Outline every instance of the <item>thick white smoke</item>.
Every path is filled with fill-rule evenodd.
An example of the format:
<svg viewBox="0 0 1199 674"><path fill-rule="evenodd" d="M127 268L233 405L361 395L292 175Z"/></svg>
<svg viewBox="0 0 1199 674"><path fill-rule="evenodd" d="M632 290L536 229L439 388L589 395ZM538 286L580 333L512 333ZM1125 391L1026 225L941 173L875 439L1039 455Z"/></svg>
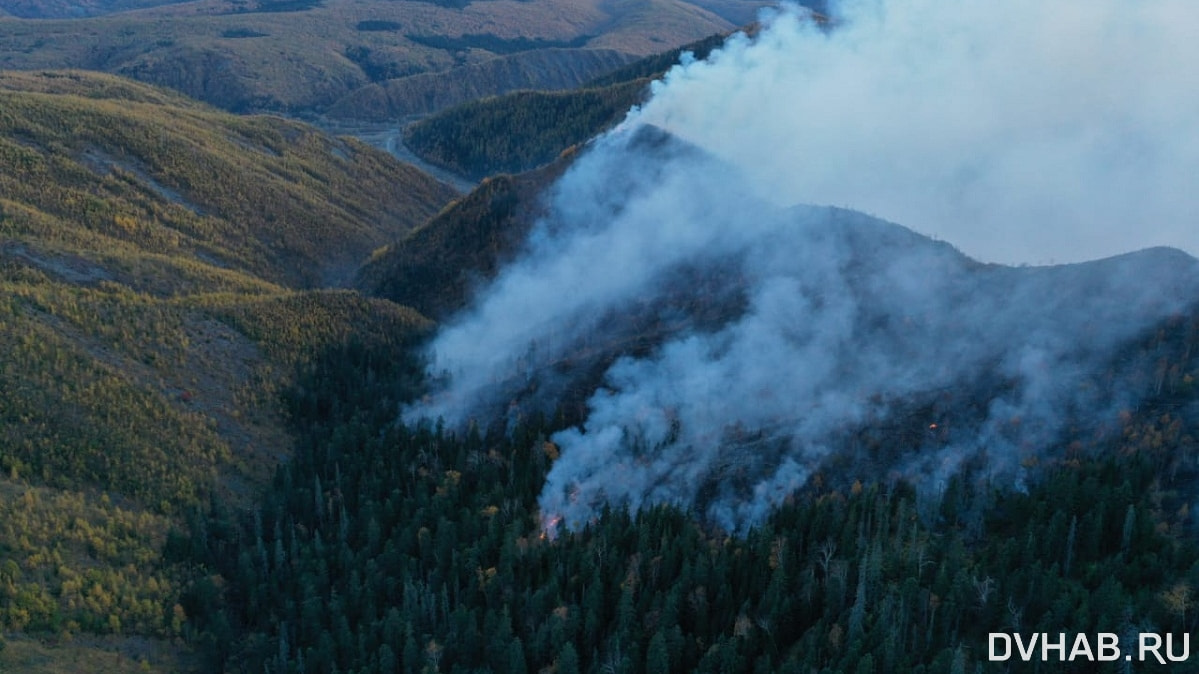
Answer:
<svg viewBox="0 0 1199 674"><path fill-rule="evenodd" d="M1033 261L1088 258L1166 243L1195 250L1192 228L1199 161L1198 88L1186 83L1184 27L1198 11L1181 2L1060 4L896 1L843 4L833 29L821 30L796 9L784 9L753 39L737 38L707 61L678 66L620 129L596 141L558 183L526 249L432 344L433 370L445 375L444 388L405 417L443 417L451 424L541 395L548 403L598 365L603 386L587 401L587 421L553 436L561 451L541 498L542 511L577 527L607 501L634 507L666 502L688 506L731 530L751 524L831 460L858 472L946 475L966 457L984 455L997 471L1016 470L1021 459L1046 449L1070 426L1101 425L1151 387L1118 371L1116 352L1151 326L1199 298L1195 260L1163 249L1084 265L1027 269L982 264L902 228L849 211L819 207L785 208L795 201L838 204L876 213L947 240L984 260Z"/></svg>
<svg viewBox="0 0 1199 674"><path fill-rule="evenodd" d="M1186 0L1007 0L844 0L833 7L835 25L826 32L797 11L784 10L756 40L737 39L705 61L675 68L630 123L653 123L716 154L743 169L764 196L780 204L815 203L852 207L952 242L969 255L985 261L1018 264L1081 261L1155 245L1169 245L1199 254L1199 67L1199 4Z"/></svg>

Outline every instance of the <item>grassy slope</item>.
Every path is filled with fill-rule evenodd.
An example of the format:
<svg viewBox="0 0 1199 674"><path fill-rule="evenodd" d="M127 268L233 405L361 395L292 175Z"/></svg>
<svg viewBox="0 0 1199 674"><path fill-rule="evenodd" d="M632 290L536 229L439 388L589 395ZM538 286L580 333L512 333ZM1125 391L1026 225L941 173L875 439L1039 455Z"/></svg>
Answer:
<svg viewBox="0 0 1199 674"><path fill-rule="evenodd" d="M412 310L346 290L317 290L381 242L395 238L433 213L453 195L447 187L373 149L276 118L236 118L166 92L104 75L74 73L0 74L0 587L0 633L15 631L79 637L64 651L16 638L0 656L0 667L75 672L78 649L114 649L113 658L84 656L92 671L127 671L139 666L135 639L172 639L187 629L175 613L181 571L156 563L166 529L176 515L208 498L246 500L293 444L278 394L313 355L349 342L395 345L428 328L428 321Z"/></svg>
<svg viewBox="0 0 1199 674"><path fill-rule="evenodd" d="M622 0L614 5L598 0L496 0L471 3L463 9L407 0L330 0L303 12L236 11L240 5L224 0L203 0L87 19L36 20L0 19L0 68L83 68L123 74L148 82L174 87L190 95L231 110L265 109L294 111L324 107L372 81L476 65L496 56L486 49L450 49L427 46L407 36L488 36L502 41L527 40L561 44L594 35L583 47L610 49L633 55L652 53L732 26L724 19L680 0ZM242 2L240 8L254 9L258 3Z"/></svg>

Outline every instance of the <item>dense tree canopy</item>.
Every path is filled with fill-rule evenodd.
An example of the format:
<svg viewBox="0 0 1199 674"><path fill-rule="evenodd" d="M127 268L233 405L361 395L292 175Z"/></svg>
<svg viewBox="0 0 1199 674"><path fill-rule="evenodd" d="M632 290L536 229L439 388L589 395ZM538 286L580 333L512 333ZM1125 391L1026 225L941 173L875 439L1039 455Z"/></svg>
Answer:
<svg viewBox="0 0 1199 674"><path fill-rule="evenodd" d="M829 474L796 495L760 526L739 537L708 528L687 512L664 506L635 514L612 508L582 531L544 538L535 499L557 451L545 438L562 420L530 416L511 428L451 433L437 426L405 427L393 423L398 401L413 393L419 365L395 352L353 346L332 351L307 371L307 384L290 402L305 442L293 461L279 467L272 489L252 513L215 508L169 545L171 555L205 560L210 576L185 595L194 638L212 646L211 657L244 671L557 671L925 671L1020 671L1021 664L986 663L988 631L1089 633L1184 632L1194 627L1192 590L1199 581L1199 553L1188 509L1195 456L1192 422L1176 412L1190 394L1180 388L1126 419L1124 434L1100 457L1085 457L1068 448L1023 491L986 481L981 466L970 466L935 494L919 493L902 482L844 483ZM1093 671L1101 665L1086 660L1053 666L1054 671Z"/></svg>

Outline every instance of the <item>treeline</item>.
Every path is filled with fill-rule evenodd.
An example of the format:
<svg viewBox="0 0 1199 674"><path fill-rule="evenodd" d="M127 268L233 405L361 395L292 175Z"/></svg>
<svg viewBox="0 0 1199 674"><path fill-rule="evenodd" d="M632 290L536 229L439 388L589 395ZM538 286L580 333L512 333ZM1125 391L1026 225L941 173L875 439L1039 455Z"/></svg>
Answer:
<svg viewBox="0 0 1199 674"><path fill-rule="evenodd" d="M514 176L504 175L486 179L471 193L454 202L428 223L402 240L378 250L358 272L356 286L365 293L411 307L438 321L464 306L472 288L479 280L494 277L502 263L523 240L533 221L537 194L562 171L562 162L543 169Z"/></svg>
<svg viewBox="0 0 1199 674"><path fill-rule="evenodd" d="M350 347L333 350L311 366L290 404L303 441L292 462L281 465L259 508L244 513L216 507L167 545L172 558L202 560L209 577L188 590L183 601L196 642L206 644L214 667L267 672L588 672L747 671L936 672L1021 671L1022 665L986 662L988 632L1188 632L1195 627L1193 590L1199 581L1199 554L1189 511L1195 446L1191 422L1160 410L1127 419L1125 432L1102 458L1086 458L1066 446L1056 461L1041 466L1025 492L985 481L977 467L968 467L936 494L919 494L902 482L840 485L836 476L824 476L748 534L733 536L700 525L692 514L663 506L632 516L620 508L606 510L583 531L543 539L536 498L558 449L545 438L562 421L530 416L507 431L450 433L437 426L401 427L393 422L400 401L414 393L420 363L386 350ZM1082 661L1052 665L1054 671L1118 671L1117 664Z"/></svg>

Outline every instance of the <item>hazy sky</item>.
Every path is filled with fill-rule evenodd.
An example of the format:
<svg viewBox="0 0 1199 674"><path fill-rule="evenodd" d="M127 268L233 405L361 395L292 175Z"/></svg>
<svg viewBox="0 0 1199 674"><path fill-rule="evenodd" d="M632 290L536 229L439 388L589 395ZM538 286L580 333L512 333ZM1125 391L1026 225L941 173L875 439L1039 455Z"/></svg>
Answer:
<svg viewBox="0 0 1199 674"><path fill-rule="evenodd" d="M657 124L737 164L757 181L764 195L780 204L800 202L851 207L944 239L985 262L1032 263L1079 261L1164 244L1199 254L1199 3L1188 0L1005 0L850 0L837 3L835 29L823 33L797 11L784 11L756 41L736 40L708 61L681 66L670 73L635 120Z"/></svg>

